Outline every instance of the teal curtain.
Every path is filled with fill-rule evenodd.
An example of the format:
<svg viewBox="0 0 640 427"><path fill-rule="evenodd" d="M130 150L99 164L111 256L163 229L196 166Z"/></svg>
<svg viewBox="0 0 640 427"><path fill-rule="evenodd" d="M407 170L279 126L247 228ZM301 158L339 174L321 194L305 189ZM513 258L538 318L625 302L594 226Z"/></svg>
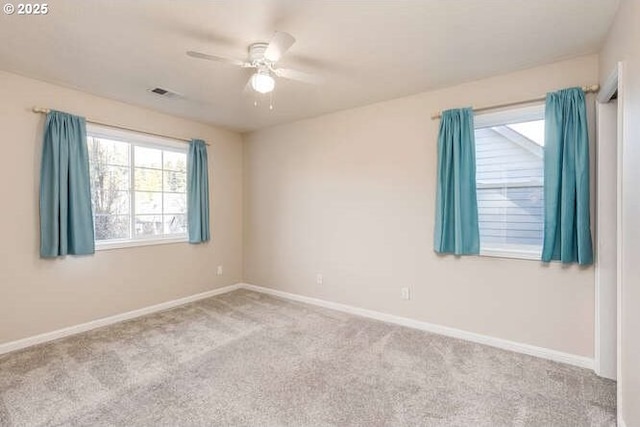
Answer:
<svg viewBox="0 0 640 427"><path fill-rule="evenodd" d="M479 234L476 186L475 140L474 135L473 112L470 108L443 111L441 119L438 140L438 155L436 209L434 248L437 253L452 253L458 255L479 254Z"/></svg>
<svg viewBox="0 0 640 427"><path fill-rule="evenodd" d="M593 260L591 231L590 226L590 201L589 144L585 97L582 88L571 88L548 94L546 100L545 120L544 179L545 212L544 225L544 238L542 258L545 263L555 259L566 263L592 264Z"/></svg>
<svg viewBox="0 0 640 427"><path fill-rule="evenodd" d="M76 255L93 254L95 250L93 218L92 213L90 183L88 149L86 139L86 126L84 118L52 110L46 117L41 165L40 184L40 234L41 240L40 253L42 257L57 257L69 254Z"/></svg>
<svg viewBox="0 0 640 427"><path fill-rule="evenodd" d="M208 165L207 149L204 141L193 139L189 145L187 175L188 209L188 231L190 243L200 243L208 241L210 237L209 198Z"/></svg>

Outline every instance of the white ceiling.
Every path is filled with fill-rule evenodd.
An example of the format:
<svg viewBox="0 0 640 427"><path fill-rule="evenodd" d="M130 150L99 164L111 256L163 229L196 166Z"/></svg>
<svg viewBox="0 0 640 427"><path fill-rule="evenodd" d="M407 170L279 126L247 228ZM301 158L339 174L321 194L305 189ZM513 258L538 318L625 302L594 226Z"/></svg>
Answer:
<svg viewBox="0 0 640 427"><path fill-rule="evenodd" d="M246 131L503 73L598 51L619 4L616 0L227 0L50 0L48 16L0 16L0 69L237 130ZM244 59L249 43L269 40L275 30L292 33L298 40L279 64L322 75L324 82L317 87L279 79L273 97L274 111L265 104L254 107L252 95L243 92L250 71L185 56L186 49ZM171 89L183 95L182 99L163 99L146 91L157 86Z"/></svg>

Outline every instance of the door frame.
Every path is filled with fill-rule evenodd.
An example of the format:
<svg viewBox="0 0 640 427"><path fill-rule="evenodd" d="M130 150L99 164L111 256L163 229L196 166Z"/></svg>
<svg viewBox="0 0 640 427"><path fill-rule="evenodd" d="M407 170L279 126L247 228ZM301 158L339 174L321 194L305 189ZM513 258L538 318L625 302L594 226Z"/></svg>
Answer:
<svg viewBox="0 0 640 427"><path fill-rule="evenodd" d="M596 251L595 274L594 369L597 375L612 379L620 378L620 337L622 265L621 261L622 247L621 199L622 191L622 111L623 101L621 97L622 63L618 63L600 89L597 99L597 120L599 127L605 123L600 120L606 120L605 115L611 116L611 111L605 111L605 105L611 101L614 95L618 93L617 108L617 123L608 123L616 129L615 152L608 153L616 157L616 174L615 178L616 192L616 242L615 286L612 290L610 283L601 283L601 275L605 273L600 262L600 248L608 242L598 226L596 232ZM600 144L613 142L598 140L596 164L597 178L596 184L598 200L601 196L600 179L601 163L600 154L607 148ZM612 320L609 315L613 301L615 301L616 312L615 321L615 332L611 328ZM601 206L599 199L596 204L596 214L597 224L600 224ZM615 348L611 348L613 344L613 333L615 333ZM616 295L612 295L611 291L615 291Z"/></svg>
<svg viewBox="0 0 640 427"><path fill-rule="evenodd" d="M622 218L623 196L623 162L624 140L625 134L624 129L626 124L624 115L625 111L625 73L626 65L624 61L618 63L602 86L598 98L599 103L608 102L617 91L617 146L616 201L617 213L616 240L616 308L617 312L616 319L616 367L617 389L617 402L618 424L624 425L621 417L624 404L621 391L621 385L624 368L621 355L622 336L623 296L624 292L623 259L624 253L623 249L624 229ZM596 302L595 306L596 312L595 322L596 330L596 346L600 344L600 338L598 330L599 312L600 308ZM595 348L595 367L597 373L600 364L598 347ZM596 279L598 266L596 262Z"/></svg>

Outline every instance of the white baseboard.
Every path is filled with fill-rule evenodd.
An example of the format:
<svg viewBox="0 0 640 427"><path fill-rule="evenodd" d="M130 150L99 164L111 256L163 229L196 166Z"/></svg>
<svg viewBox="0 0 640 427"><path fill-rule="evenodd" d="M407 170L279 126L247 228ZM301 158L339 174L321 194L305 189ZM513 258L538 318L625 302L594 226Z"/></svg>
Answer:
<svg viewBox="0 0 640 427"><path fill-rule="evenodd" d="M545 348L498 338L416 320L342 304L267 288L250 284L243 283L238 285L243 288L287 299L310 304L399 325L482 344L502 349L525 354L558 362L589 369L594 369L594 359Z"/></svg>
<svg viewBox="0 0 640 427"><path fill-rule="evenodd" d="M323 307L386 322L447 336L551 360L590 369L594 369L594 360L586 357L484 335L371 310L276 290L269 288L243 283L239 283L198 294L119 314L69 327L6 343L0 344L0 355L35 345L51 341L157 312L166 310L192 302L233 291L241 288L272 295L291 300ZM621 419L619 425L624 425Z"/></svg>
<svg viewBox="0 0 640 427"><path fill-rule="evenodd" d="M240 284L232 285L177 299L131 311L68 327L10 342L0 344L0 355L28 347L84 332L139 317L149 314L166 310L192 302L240 289Z"/></svg>

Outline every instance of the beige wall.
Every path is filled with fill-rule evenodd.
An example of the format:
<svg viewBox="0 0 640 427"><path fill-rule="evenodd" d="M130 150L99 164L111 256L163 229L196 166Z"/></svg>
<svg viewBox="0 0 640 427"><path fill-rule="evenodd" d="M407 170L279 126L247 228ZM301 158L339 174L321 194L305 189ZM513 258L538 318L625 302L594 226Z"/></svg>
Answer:
<svg viewBox="0 0 640 427"><path fill-rule="evenodd" d="M597 57L591 56L311 119L250 134L245 136L244 175L242 138L234 133L0 71L0 126L3 130L6 160L0 171L3 200L11 201L0 212L3 241L0 250L0 343L6 342L189 295L233 283L244 281L589 357L593 355L593 270L541 265L537 262L483 257L457 258L436 256L432 250L437 122L428 119L433 112L452 107L490 104L538 96L552 89L592 83L598 78ZM210 148L213 242L203 246L177 244L104 251L90 257L68 257L62 260L41 260L38 255L38 179L43 118L29 111L35 105L55 108L118 124L169 134L202 138L214 144ZM400 300L400 287L412 286L412 301ZM243 278L243 178L244 182L245 273ZM224 264L225 276L215 276L215 265ZM324 285L314 284L317 272L325 276Z"/></svg>
<svg viewBox="0 0 640 427"><path fill-rule="evenodd" d="M619 100L623 113L622 216L623 237L622 242L622 257L621 364L619 410L627 426L640 426L640 335L638 331L640 323L640 228L637 224L640 213L640 167L640 97L640 3L636 0L622 0L617 16L601 55L601 81L605 81L615 68L618 61L624 61L624 76Z"/></svg>
<svg viewBox="0 0 640 427"><path fill-rule="evenodd" d="M0 171L1 200L0 219L0 343L10 341L115 314L190 295L242 281L242 140L240 135L201 124L11 74L0 72L0 128L2 132L2 164ZM101 251L92 256L45 260L39 258L38 196L43 117L30 111L33 106L48 107L79 114L110 123L179 136L203 138L213 145L209 148L212 221L212 242L206 245L172 244L105 251ZM224 265L224 276L216 276L216 267L219 263Z"/></svg>
<svg viewBox="0 0 640 427"><path fill-rule="evenodd" d="M433 251L437 121L430 120L431 113L447 108L471 105L477 106L533 98L559 88L596 83L598 79L598 61L596 55L354 109L256 132L245 136L245 265L245 282L402 316L592 358L594 341L594 273L592 268L563 267L556 263L546 266L534 261L478 257L439 257ZM411 285L413 293L411 301L401 301L399 288ZM324 274L324 283L318 286L315 282L317 273Z"/></svg>

